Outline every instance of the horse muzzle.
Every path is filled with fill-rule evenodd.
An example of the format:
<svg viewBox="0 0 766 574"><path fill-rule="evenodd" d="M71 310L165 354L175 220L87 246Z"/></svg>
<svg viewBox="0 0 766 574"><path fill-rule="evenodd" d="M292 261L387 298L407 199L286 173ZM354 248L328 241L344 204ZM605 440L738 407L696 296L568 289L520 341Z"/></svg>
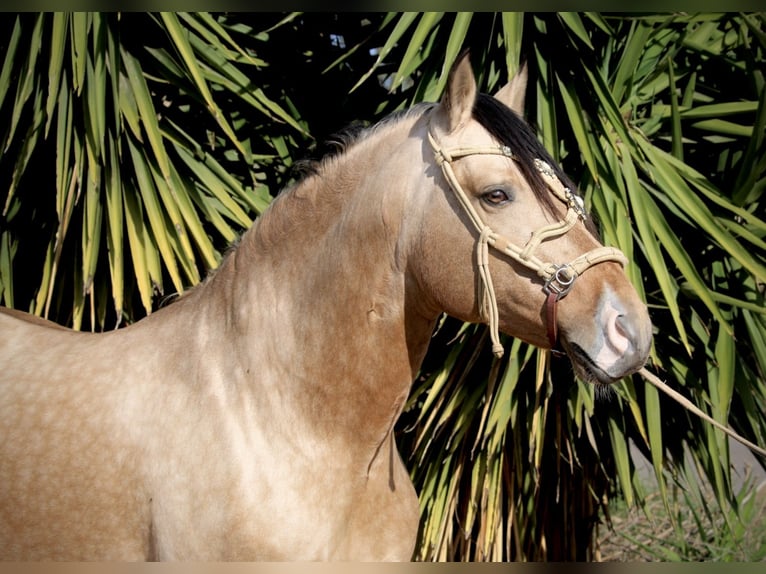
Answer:
<svg viewBox="0 0 766 574"><path fill-rule="evenodd" d="M646 307L634 297L623 300L607 288L598 302L594 322L581 322L569 329L562 329L561 343L573 364L578 375L586 381L603 384L610 384L641 369L647 360L651 348L652 328Z"/></svg>

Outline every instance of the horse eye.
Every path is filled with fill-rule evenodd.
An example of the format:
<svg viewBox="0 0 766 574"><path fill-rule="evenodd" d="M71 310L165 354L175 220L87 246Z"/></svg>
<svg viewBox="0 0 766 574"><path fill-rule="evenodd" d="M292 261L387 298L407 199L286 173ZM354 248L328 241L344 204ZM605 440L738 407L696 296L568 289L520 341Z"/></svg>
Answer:
<svg viewBox="0 0 766 574"><path fill-rule="evenodd" d="M497 206L512 201L512 197L505 190L498 188L493 188L487 192L482 195L482 199L488 203Z"/></svg>

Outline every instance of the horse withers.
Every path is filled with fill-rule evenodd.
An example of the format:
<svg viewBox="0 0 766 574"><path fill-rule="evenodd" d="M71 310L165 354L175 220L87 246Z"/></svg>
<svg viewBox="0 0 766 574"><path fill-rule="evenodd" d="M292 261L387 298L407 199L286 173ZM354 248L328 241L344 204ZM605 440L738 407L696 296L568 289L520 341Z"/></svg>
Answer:
<svg viewBox="0 0 766 574"><path fill-rule="evenodd" d="M393 431L440 314L489 324L496 354L500 355L499 331L542 347L562 346L581 378L605 385L640 369L648 354L652 332L647 310L623 272L623 254L599 244L579 196L521 119L526 78L521 73L493 97L478 93L469 61L464 56L453 66L443 100L392 115L348 141L343 150L318 162L305 177L278 196L209 278L170 305L125 328L101 334L74 332L7 309L0 312L0 558L15 560L410 560L418 531L418 498L395 444Z"/></svg>

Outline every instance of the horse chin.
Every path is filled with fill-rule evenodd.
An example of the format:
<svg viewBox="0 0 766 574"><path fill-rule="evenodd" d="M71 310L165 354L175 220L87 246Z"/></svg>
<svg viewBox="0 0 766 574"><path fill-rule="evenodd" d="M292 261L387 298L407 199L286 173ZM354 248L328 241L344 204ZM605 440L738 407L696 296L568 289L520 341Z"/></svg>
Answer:
<svg viewBox="0 0 766 574"><path fill-rule="evenodd" d="M576 375L585 382L593 384L599 387L607 387L620 380L622 377L614 377L601 368L593 361L588 353L577 344L564 341L561 342L574 368Z"/></svg>

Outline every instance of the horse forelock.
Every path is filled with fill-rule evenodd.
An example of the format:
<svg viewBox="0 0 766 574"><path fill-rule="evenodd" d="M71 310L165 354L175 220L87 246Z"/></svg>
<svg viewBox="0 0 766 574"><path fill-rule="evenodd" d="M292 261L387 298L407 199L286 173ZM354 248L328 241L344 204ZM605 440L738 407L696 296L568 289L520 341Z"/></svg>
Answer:
<svg viewBox="0 0 766 574"><path fill-rule="evenodd" d="M555 202L547 185L535 167L534 160L541 159L551 166L557 176L564 186L577 193L576 187L569 177L564 173L542 144L529 124L515 112L497 99L487 94L478 94L473 110L473 118L502 145L507 146L512 150L522 173L539 201L549 212L553 213ZM595 222L590 216L586 221L586 225L594 235L599 235Z"/></svg>

